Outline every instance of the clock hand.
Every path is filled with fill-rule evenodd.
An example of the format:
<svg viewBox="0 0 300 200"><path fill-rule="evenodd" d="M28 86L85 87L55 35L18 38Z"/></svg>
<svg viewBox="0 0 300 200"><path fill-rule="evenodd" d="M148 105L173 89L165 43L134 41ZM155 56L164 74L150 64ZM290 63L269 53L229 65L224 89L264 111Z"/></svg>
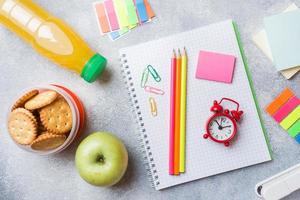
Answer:
<svg viewBox="0 0 300 200"><path fill-rule="evenodd" d="M220 120L221 124L222 127L223 119L224 118L221 118L221 122Z"/></svg>
<svg viewBox="0 0 300 200"><path fill-rule="evenodd" d="M230 125L229 126L225 126L221 128L227 128L232 126Z"/></svg>
<svg viewBox="0 0 300 200"><path fill-rule="evenodd" d="M217 120L213 120L218 124L219 127L220 125Z"/></svg>

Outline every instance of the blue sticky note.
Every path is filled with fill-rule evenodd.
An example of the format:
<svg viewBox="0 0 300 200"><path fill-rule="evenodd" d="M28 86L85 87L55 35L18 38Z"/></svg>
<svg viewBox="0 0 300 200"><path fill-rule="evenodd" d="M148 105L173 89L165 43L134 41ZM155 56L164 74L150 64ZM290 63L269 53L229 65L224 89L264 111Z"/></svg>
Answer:
<svg viewBox="0 0 300 200"><path fill-rule="evenodd" d="M138 14L140 21L143 23L148 21L148 17L146 9L144 2L144 0L137 0L135 1Z"/></svg>
<svg viewBox="0 0 300 200"><path fill-rule="evenodd" d="M300 145L300 131L299 133L296 137L295 139Z"/></svg>
<svg viewBox="0 0 300 200"><path fill-rule="evenodd" d="M111 32L110 35L111 39L114 40L115 40L120 37L120 35L118 31L113 31L115 32Z"/></svg>
<svg viewBox="0 0 300 200"><path fill-rule="evenodd" d="M264 19L265 29L267 33L268 40L271 50L275 65L278 71L298 66L300 65L300 10L292 11L271 16Z"/></svg>
<svg viewBox="0 0 300 200"><path fill-rule="evenodd" d="M112 41L113 40L114 41L124 35L129 32L129 29L127 28L122 28L121 30L117 31L116 31L109 33L109 35Z"/></svg>

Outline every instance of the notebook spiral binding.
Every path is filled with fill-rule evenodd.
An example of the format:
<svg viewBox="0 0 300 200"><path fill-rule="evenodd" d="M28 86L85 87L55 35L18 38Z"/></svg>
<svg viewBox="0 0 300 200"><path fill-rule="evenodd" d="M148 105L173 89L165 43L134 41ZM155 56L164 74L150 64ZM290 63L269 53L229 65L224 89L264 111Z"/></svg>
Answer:
<svg viewBox="0 0 300 200"><path fill-rule="evenodd" d="M135 91L134 84L133 85L131 74L128 63L127 64L126 54L122 54L120 60L121 66L121 70L126 87L127 88L131 103L132 111L135 115L136 122L138 126L139 140L141 151L143 156L144 164L146 168L149 180L151 183L152 187L156 187L160 184L154 159L152 155L151 148L149 144L149 140L147 139L147 135L142 116Z"/></svg>

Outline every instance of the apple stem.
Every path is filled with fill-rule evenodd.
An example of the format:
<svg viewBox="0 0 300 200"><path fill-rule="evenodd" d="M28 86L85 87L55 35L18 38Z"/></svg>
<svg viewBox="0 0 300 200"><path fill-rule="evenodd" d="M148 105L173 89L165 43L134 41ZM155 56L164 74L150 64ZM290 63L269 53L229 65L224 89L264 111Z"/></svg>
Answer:
<svg viewBox="0 0 300 200"><path fill-rule="evenodd" d="M97 162L104 163L105 160L103 155L98 155L96 159Z"/></svg>

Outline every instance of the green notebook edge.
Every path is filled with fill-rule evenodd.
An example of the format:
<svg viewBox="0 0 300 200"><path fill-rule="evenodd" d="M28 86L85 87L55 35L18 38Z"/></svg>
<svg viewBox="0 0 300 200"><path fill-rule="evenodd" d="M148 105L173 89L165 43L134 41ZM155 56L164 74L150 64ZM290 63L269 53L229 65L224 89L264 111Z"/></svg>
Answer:
<svg viewBox="0 0 300 200"><path fill-rule="evenodd" d="M254 99L256 108L258 113L260 122L264 135L268 148L271 159L273 160L273 158L271 146L269 140L261 115L261 110L258 103L255 90L254 89L252 78L248 65L248 62L246 57L241 39L239 30L238 29L238 25L235 23L237 22L232 21L232 23L236 36L237 40L241 55L242 55L243 64L244 64L248 80L251 89L252 95Z"/></svg>

